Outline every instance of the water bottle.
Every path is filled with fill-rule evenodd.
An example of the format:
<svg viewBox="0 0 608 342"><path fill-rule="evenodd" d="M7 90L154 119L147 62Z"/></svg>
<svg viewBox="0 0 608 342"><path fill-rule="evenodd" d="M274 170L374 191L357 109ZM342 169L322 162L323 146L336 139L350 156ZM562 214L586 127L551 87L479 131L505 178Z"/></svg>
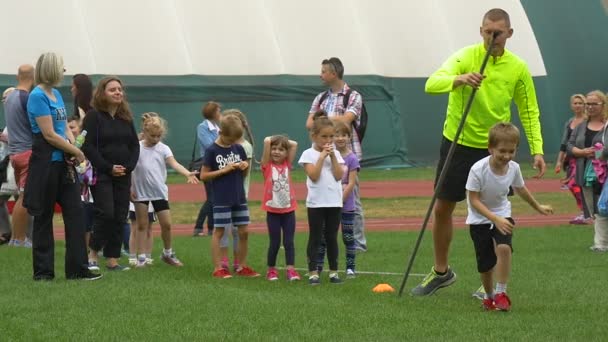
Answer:
<svg viewBox="0 0 608 342"><path fill-rule="evenodd" d="M84 143L87 133L86 129L85 131L84 129L78 137L77 136L74 142L74 146L80 149Z"/></svg>

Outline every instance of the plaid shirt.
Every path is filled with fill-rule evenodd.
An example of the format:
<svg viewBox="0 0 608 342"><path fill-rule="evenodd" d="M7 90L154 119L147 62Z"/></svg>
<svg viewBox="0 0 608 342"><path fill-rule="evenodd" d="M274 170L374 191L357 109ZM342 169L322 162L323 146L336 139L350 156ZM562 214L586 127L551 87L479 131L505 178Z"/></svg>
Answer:
<svg viewBox="0 0 608 342"><path fill-rule="evenodd" d="M360 115L362 107L362 97L358 92L353 90L349 98L348 106L345 109L344 104L344 97L347 91L351 88L345 83L343 89L337 93L329 92L323 103L319 103L321 98L327 91L325 91L316 96L308 113L313 114L320 109L325 110L330 118L336 116L342 116L347 112L352 112L355 116L355 120L358 124L360 121ZM361 144L358 136L354 129L354 126L351 126L352 136L351 138L352 150L360 161L362 158L362 153Z"/></svg>

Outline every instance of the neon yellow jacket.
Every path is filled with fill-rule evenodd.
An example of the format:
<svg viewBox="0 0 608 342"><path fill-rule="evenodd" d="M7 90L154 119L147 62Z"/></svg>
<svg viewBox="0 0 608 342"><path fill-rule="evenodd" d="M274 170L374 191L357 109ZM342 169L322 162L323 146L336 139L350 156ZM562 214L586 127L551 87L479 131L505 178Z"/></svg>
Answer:
<svg viewBox="0 0 608 342"><path fill-rule="evenodd" d="M490 56L484 73L486 77L482 82L477 92L458 143L462 145L477 148L487 148L488 142L488 132L492 125L500 121L511 121L511 115L510 107L512 99L517 105L521 122L530 146L531 154L543 154L543 143L540 124L540 115L533 80L526 64L522 59L505 49L504 54L498 58ZM446 138L453 141L472 88L468 86L461 86L454 89L453 82L458 75L473 72L479 72L486 52L484 44L479 44L466 47L453 54L427 81L425 87L426 93L435 94L450 93L443 133Z"/></svg>

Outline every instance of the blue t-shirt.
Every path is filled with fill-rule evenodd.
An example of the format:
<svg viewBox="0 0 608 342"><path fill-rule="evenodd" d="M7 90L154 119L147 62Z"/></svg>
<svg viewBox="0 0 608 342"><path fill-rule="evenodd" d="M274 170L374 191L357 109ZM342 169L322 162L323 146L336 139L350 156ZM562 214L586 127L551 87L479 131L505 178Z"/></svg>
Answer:
<svg viewBox="0 0 608 342"><path fill-rule="evenodd" d="M245 204L247 203L244 191L243 182L243 172L239 169L216 178L211 182L214 196L213 206L231 206ZM215 171L223 169L227 164L235 162L246 161L247 157L244 148L239 144L234 144L227 148L219 146L217 143L213 143L205 152L203 161L203 165L209 167L211 171Z"/></svg>
<svg viewBox="0 0 608 342"><path fill-rule="evenodd" d="M35 119L38 117L51 116L52 118L54 131L60 136L66 139L67 114L62 97L58 90L53 89L53 94L57 101L52 101L44 92L40 87L35 87L33 91L30 93L27 104L27 109L33 134L42 133ZM63 161L64 157L63 150L55 149L52 153L52 161Z"/></svg>

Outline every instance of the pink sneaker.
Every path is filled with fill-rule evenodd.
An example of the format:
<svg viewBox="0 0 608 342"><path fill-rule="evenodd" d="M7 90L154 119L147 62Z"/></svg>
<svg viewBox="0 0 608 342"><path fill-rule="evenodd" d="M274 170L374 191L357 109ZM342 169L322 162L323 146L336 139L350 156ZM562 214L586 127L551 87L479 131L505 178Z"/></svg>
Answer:
<svg viewBox="0 0 608 342"><path fill-rule="evenodd" d="M266 277L266 279L270 281L274 281L278 280L278 273L276 268L274 267L270 267L267 272Z"/></svg>
<svg viewBox="0 0 608 342"><path fill-rule="evenodd" d="M183 265L183 263L178 259L174 253L170 255L165 255L164 252L161 256L161 260L165 262L166 264L177 267L182 267Z"/></svg>
<svg viewBox="0 0 608 342"><path fill-rule="evenodd" d="M298 281L301 279L299 274L298 273L295 269L287 269L287 279L290 281Z"/></svg>
<svg viewBox="0 0 608 342"><path fill-rule="evenodd" d="M221 268L224 269L229 272L229 262L228 258L224 257L223 259L222 257L221 264Z"/></svg>

